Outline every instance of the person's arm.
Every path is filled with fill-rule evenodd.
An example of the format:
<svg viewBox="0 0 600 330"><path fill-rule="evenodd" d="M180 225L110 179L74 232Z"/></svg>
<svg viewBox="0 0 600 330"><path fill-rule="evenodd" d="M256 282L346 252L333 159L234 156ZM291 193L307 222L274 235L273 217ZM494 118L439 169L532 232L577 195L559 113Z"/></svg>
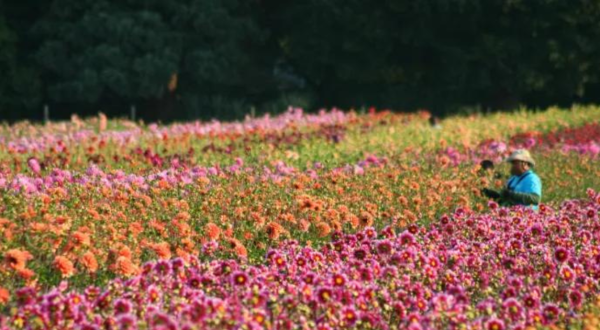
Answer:
<svg viewBox="0 0 600 330"><path fill-rule="evenodd" d="M480 191L487 197L493 199L498 199L502 196L501 195L498 191L491 189L485 188Z"/></svg>
<svg viewBox="0 0 600 330"><path fill-rule="evenodd" d="M510 184L514 177L511 176L508 181L502 189L500 190L485 188L481 189L481 193L487 197L488 198L493 199L497 201L502 201L503 199L504 192Z"/></svg>
<svg viewBox="0 0 600 330"><path fill-rule="evenodd" d="M538 194L534 193L515 192L506 190L502 197L507 200L516 204L532 205L536 205L540 203L540 197Z"/></svg>

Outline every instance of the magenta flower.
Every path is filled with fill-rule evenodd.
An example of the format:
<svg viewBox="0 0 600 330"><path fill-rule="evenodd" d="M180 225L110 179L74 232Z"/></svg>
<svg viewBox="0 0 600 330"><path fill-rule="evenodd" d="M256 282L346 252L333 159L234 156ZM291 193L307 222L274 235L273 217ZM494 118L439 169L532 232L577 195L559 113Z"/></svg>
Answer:
<svg viewBox="0 0 600 330"><path fill-rule="evenodd" d="M400 241L402 245L411 245L415 243L415 239L413 235L409 232L408 231L404 231L399 237Z"/></svg>
<svg viewBox="0 0 600 330"><path fill-rule="evenodd" d="M190 288L198 289L202 285L201 278L198 276L193 276L189 278L188 282L188 286L192 287Z"/></svg>
<svg viewBox="0 0 600 330"><path fill-rule="evenodd" d="M341 274L334 274L332 278L333 285L337 287L342 287L346 284L347 280L345 276Z"/></svg>
<svg viewBox="0 0 600 330"><path fill-rule="evenodd" d="M352 308L349 307L342 310L342 319L343 319L346 326L351 327L355 325L358 319L358 315L356 311Z"/></svg>
<svg viewBox="0 0 600 330"><path fill-rule="evenodd" d="M356 249L353 254L355 258L359 260L363 260L366 256L367 254L365 250L363 249Z"/></svg>
<svg viewBox="0 0 600 330"><path fill-rule="evenodd" d="M167 276L171 271L172 270L171 265L168 261L160 260L162 261L158 261L154 266L154 271L158 274L162 276Z"/></svg>
<svg viewBox="0 0 600 330"><path fill-rule="evenodd" d="M377 252L380 254L390 254L392 250L392 245L389 241L385 240L377 243Z"/></svg>
<svg viewBox="0 0 600 330"><path fill-rule="evenodd" d="M119 299L115 301L114 306L115 313L116 315L123 314L127 314L131 313L132 309L132 305L130 301L122 299Z"/></svg>
<svg viewBox="0 0 600 330"><path fill-rule="evenodd" d="M321 303L325 303L331 300L333 295L332 290L328 288L320 288L317 293L317 296L319 300Z"/></svg>
<svg viewBox="0 0 600 330"><path fill-rule="evenodd" d="M523 309L520 303L514 298L510 298L503 302L503 308L505 311L507 315L513 322L519 320L524 316Z"/></svg>
<svg viewBox="0 0 600 330"><path fill-rule="evenodd" d="M486 322L485 327L486 330L504 330L505 328L504 322L501 320L497 318L492 318Z"/></svg>
<svg viewBox="0 0 600 330"><path fill-rule="evenodd" d="M586 214L589 219L595 219L597 214L596 210L592 208L591 208L587 210Z"/></svg>
<svg viewBox="0 0 600 330"><path fill-rule="evenodd" d="M575 273L573 270L573 269L568 266L565 265L561 267L560 272L561 278L566 282L573 282L575 279L576 274Z"/></svg>
<svg viewBox="0 0 600 330"><path fill-rule="evenodd" d="M117 317L116 322L120 329L137 329L137 321L136 317L130 314L122 314Z"/></svg>
<svg viewBox="0 0 600 330"><path fill-rule="evenodd" d="M245 272L237 271L232 274L232 284L238 286L246 286L249 280L248 276Z"/></svg>
<svg viewBox="0 0 600 330"><path fill-rule="evenodd" d="M576 290L571 290L569 293L569 302L572 309L577 309L581 306L583 299L582 293Z"/></svg>
<svg viewBox="0 0 600 330"><path fill-rule="evenodd" d="M548 304L543 307L542 312L543 320L545 325L549 325L553 323L557 320L560 313L560 309L554 304Z"/></svg>
<svg viewBox="0 0 600 330"><path fill-rule="evenodd" d="M537 308L539 304L539 300L533 296L531 295L527 295L523 300L524 302L524 306L528 309L533 309Z"/></svg>
<svg viewBox="0 0 600 330"><path fill-rule="evenodd" d="M566 262L569 257L569 251L561 247L560 247L556 249L554 253L554 258L555 258L557 262L561 263Z"/></svg>
<svg viewBox="0 0 600 330"><path fill-rule="evenodd" d="M39 175L41 174L41 166L37 159L33 157L27 161L29 167L34 174Z"/></svg>

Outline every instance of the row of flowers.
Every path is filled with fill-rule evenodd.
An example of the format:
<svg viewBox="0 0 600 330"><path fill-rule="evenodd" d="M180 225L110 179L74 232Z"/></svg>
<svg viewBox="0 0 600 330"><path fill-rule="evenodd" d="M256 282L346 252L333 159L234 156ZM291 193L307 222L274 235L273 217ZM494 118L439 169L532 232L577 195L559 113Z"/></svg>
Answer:
<svg viewBox="0 0 600 330"><path fill-rule="evenodd" d="M363 135L366 142L351 148L367 153L372 150L369 141L395 129L432 134L440 133L425 126L424 115L410 116L372 113L364 116L345 115L348 119L304 119L306 114L279 126L270 123L237 132L228 130L189 137L190 124L130 132L132 139L121 147L96 139L103 134L119 134L118 130L86 133L88 137L62 144L64 148L47 153L48 143L33 155L0 151L0 190L3 194L0 209L0 252L4 260L0 268L0 300L14 307L21 294L36 296L29 307L20 307L21 314L5 318L6 326L57 327L45 316L43 292L66 278L74 289L92 285L90 298L57 285L55 295L77 298L77 310L87 315L79 324L114 326L120 317L110 309L100 311L84 307L94 305L99 293L111 291L110 299L127 298L137 312L125 314L140 326L151 324L149 317L157 308L181 328L189 320L173 311L181 307L170 306L178 285L185 285L191 273L203 276L224 262L254 279L271 264L265 264L264 255L271 248L293 237L299 243L275 248L289 267L302 246L340 264L326 263L312 271L330 279L336 269L348 276L354 264L344 264L357 247L355 243L344 244L345 254L319 249L332 233L344 232L344 237L355 237L392 224L378 235L390 238L394 251L399 248L390 232L407 229L421 245L417 248L430 254L439 249L423 240L431 231L446 235L451 246L455 230L474 232L456 216L450 217L455 226L427 227L422 226L459 206L466 217L481 223L497 224L490 231L498 232L507 216L497 211L480 216L487 202L479 195L479 187L503 184L478 172L476 156L468 155L455 164L451 156L436 153L419 141L408 141L412 148L386 153L386 157L365 156L344 166L323 157L309 158L306 169L272 158L274 154L246 159L236 157L237 151L223 153L226 166L202 166L194 162L199 155L185 151L191 146L198 147L211 140L228 139L266 151L269 145L293 146L286 159L294 161L294 152L307 147L342 151L357 140L352 135ZM584 196L584 187L600 184L600 174L595 157L578 157L572 153L557 156L564 146L597 142L594 125L569 131L544 130L558 136L581 135L575 142L554 137L544 148L544 138L531 147L544 167L539 171L544 181L544 200L557 209L561 200ZM196 288L209 301L220 301L216 312L222 320L205 327L247 326L279 328L277 314L259 308L264 325L252 323L254 310L245 300L232 303L228 294L240 297L230 275L214 282L214 287ZM184 269L185 276L173 271L167 286L155 282L165 299L147 304L133 300L128 288L142 290L148 288L122 279L105 286L115 276L141 282L149 274L145 262L156 259L171 260L169 268ZM381 304L372 316L361 305L371 306L371 300L350 305L358 328L365 328L373 317L373 326L417 327L411 318L392 316L391 307ZM305 301L311 311L300 315L288 311L289 321L307 327L345 327L337 305L316 310ZM582 205L572 202L578 216L561 209L559 213L530 214L522 210L519 217L548 226L555 219L574 221L575 228L584 217L586 231L596 233L582 212L597 209L596 204ZM481 300L472 297L463 311L472 327L509 325L505 317L474 311ZM420 272L422 263L399 271L425 285L431 284ZM449 320L428 322L428 314L417 310L420 327L445 327ZM580 311L564 304L557 307L563 320ZM495 149L498 159L521 143L516 138L513 143ZM545 286L536 310L542 313L549 302ZM496 267L500 261L491 259L489 251L480 252L485 263ZM294 276L284 287L272 287L268 290L286 290L300 284ZM549 248L563 244L554 235L543 243ZM403 308L413 312L415 301L401 299ZM502 292L499 287L487 287L489 298ZM81 155L106 158L97 160L76 162ZM332 283L326 281L309 288L315 292ZM209 143L208 155L224 145ZM498 242L486 233L479 242ZM446 291L446 282L439 282L438 294ZM391 258L375 260L380 266L390 262ZM56 135L56 126L41 129ZM74 318L64 316L64 322L75 324ZM569 255L580 253L566 245ZM432 305L431 296L425 296L427 307ZM285 297L268 296L276 302ZM379 243L371 240L373 252ZM113 286L128 286L114 292ZM240 321L231 315L246 315ZM96 149L82 152L92 144ZM219 286L226 290L215 295ZM64 164L47 160L65 160Z"/></svg>
<svg viewBox="0 0 600 330"><path fill-rule="evenodd" d="M425 223L458 206L478 212L484 210L486 201L480 194L479 189L489 185L503 185L502 180L480 176L477 166L453 167L441 157L436 167L426 162L408 162L404 159L368 157L355 165L327 171L319 163L306 173L280 164L271 169L257 172L240 160L227 168L172 169L147 176L117 172L107 173L97 166L91 167L84 175L56 169L46 176L28 178L21 176L6 185L0 212L0 238L3 248L0 252L5 255L9 249L21 251L28 266L17 269L8 267L0 275L0 280L10 291L24 284L53 284L62 276L70 276L76 285L100 284L115 276L137 274L143 262L163 256L186 257L212 251L216 258L236 256L255 261L271 245L292 237L304 244L319 244L333 231L343 230L350 232L395 221L397 228L404 228L415 223ZM562 157L541 153L535 157L554 160L540 171L545 183L543 201L555 206L563 199L581 196L585 186L600 184L597 164L591 158ZM212 239L219 243L216 247L206 246ZM566 176L565 170L574 172Z"/></svg>
<svg viewBox="0 0 600 330"><path fill-rule="evenodd" d="M143 265L137 274L114 280L104 287L90 286L83 290L70 290L65 281L45 294L31 286L20 289L10 298L6 290L0 289L0 297L14 306L9 314L0 318L4 328L32 328L131 329L140 327L162 329L330 329L353 328L400 329L524 329L529 326L552 325L572 326L598 295L600 274L600 229L598 215L600 211L600 194L588 189L588 201L566 201L555 211L543 205L539 213L523 208L507 209L490 202L488 214L478 214L459 208L428 226L412 225L397 234L391 225L378 232L370 226L355 234L332 233L330 242L321 248L302 247L297 241L289 240L268 251L260 263L253 265L234 260L200 260L193 256L168 260L170 256ZM6 258L9 268L23 268L28 256L12 249ZM54 260L66 273L72 268L60 260Z"/></svg>
<svg viewBox="0 0 600 330"><path fill-rule="evenodd" d="M291 108L288 112L272 118L268 116L231 123L220 122L175 124L170 126L140 125L125 121L108 121L105 116L84 121L75 118L71 123L59 123L42 126L24 124L0 128L0 173L10 177L27 172L27 163L32 157L37 160L43 173L56 168L82 172L92 163L106 170L120 169L137 174L150 174L174 167L206 166L210 164L230 164L238 157L255 166L263 166L275 161L288 160L296 167L304 167L305 160L318 161L318 153L307 153L303 150L327 149L329 155L339 151L343 157L332 166L358 162L361 152L377 153L381 156L390 156L388 144L401 145L408 150L421 150L428 153L446 145L459 151L447 150L448 157L455 163L486 155L484 146L475 147L480 140L493 138L495 142L508 139L517 132L540 132L536 133L520 133L516 137L553 132L567 132L561 135L577 135L564 129L578 128L582 122L594 121L599 109L591 108L577 111L551 111L527 119L530 125L525 125L517 115L498 118L503 124L491 129L480 129L488 120L486 116L466 120L453 118L446 121L450 128L439 131L428 129L426 120L430 115L426 112L411 114L395 114L388 111L374 111L368 114L346 113L336 109L315 114L304 114L301 109ZM561 144L595 152L593 144L586 148L580 140L573 141L557 136L552 141L564 140ZM488 152L497 157L502 143ZM544 124L547 118L553 118L553 122ZM464 140L467 136L479 138ZM461 125L457 130L451 125Z"/></svg>
<svg viewBox="0 0 600 330"><path fill-rule="evenodd" d="M101 142L106 144L111 143L121 146L135 146L142 142L150 140L176 139L183 136L192 136L196 138L237 138L243 136L254 136L261 137L265 140L276 138L278 133L293 132L312 128L331 127L357 122L360 118L354 113L350 113L334 108L330 111L322 110L314 114L304 113L303 109L291 107L285 112L273 117L268 114L257 118L248 117L242 122L222 122L218 121L204 122L199 121L165 126L156 124L142 125L122 120L110 121L102 114L98 117L84 121L74 116L70 122L61 122L49 124L45 126L37 126L26 123L0 128L0 142L2 146L2 151L16 154L45 152L50 151L61 152L80 145ZM428 114L401 114L397 116L409 119L417 116L421 117ZM389 114L389 112L382 112L378 116Z"/></svg>
<svg viewBox="0 0 600 330"><path fill-rule="evenodd" d="M385 157L381 158L371 155L353 165L346 165L342 167L334 168L329 171L319 162L315 162L309 169L302 171L281 161L275 161L269 166L256 167L245 165L244 160L236 157L233 164L225 166L214 165L209 167L199 166L190 167L182 166L175 160L170 168L147 175L133 173L129 174L122 170L114 170L107 173L99 166L92 164L82 173L56 168L43 175L39 161L34 158L28 159L28 166L33 175L20 174L12 175L0 174L0 190L16 193L22 193L26 196L36 193L46 192L50 189L61 188L74 185L85 186L91 185L101 188L107 188L122 187L127 189L138 188L143 191L147 191L152 187L165 182L170 185L181 186L196 185L199 179L222 178L236 179L240 174L251 175L262 181L268 181L279 182L285 178L305 176L315 180L324 175L340 173L353 174L362 174L370 167L383 167L389 160Z"/></svg>
<svg viewBox="0 0 600 330"><path fill-rule="evenodd" d="M165 170L151 172L145 175L140 173L127 173L122 170L113 170L108 173L100 166L91 164L82 174L56 168L42 175L42 165L37 158L29 158L27 162L31 175L20 173L13 175L10 171L0 172L0 189L28 194L47 191L52 188L63 187L67 184L76 184L84 186L91 184L95 186L109 187L141 188L146 191L152 186L164 181L171 185L193 185L199 178L222 177L234 177L241 173L252 175L261 180L279 181L283 178L304 175L316 179L327 172L321 163L315 161L311 167L303 171L280 160L271 162L270 166L253 164L247 165L242 158L234 158L233 164L225 166L191 166L180 158L171 158L169 167ZM589 124L582 127L553 131L543 135L536 133L525 133L513 136L508 144L500 141L490 140L482 142L475 148L462 152L453 147L445 148L441 154L434 158L427 154L420 156L421 161L432 161L457 166L463 163L477 163L486 158L500 163L512 150L519 148L532 149L533 152L546 153L550 151L575 152L595 158L600 154L600 124ZM366 168L373 166L384 166L388 161L387 157L379 157L371 155L356 163L330 169L330 173L364 174ZM149 151L136 150L133 154L141 155L153 163L158 163L162 166L164 159Z"/></svg>
<svg viewBox="0 0 600 330"><path fill-rule="evenodd" d="M459 148L450 146L442 150L440 154L449 157L452 163L456 165L465 162L479 162L486 159L497 162L501 162L510 151L521 148L528 149L534 152L542 153L554 150L561 151L565 153L574 152L581 155L596 158L600 155L600 123L589 123L579 127L565 128L545 133L535 132L526 132L517 134L509 138L508 141L503 141L491 139L483 141L473 148Z"/></svg>

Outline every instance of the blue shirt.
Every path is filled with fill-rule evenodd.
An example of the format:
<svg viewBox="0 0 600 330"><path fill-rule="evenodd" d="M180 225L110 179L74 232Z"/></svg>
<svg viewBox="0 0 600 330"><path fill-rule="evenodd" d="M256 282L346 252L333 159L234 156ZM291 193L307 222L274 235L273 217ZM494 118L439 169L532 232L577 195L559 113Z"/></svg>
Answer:
<svg viewBox="0 0 600 330"><path fill-rule="evenodd" d="M511 176L508 181L507 185L507 189L515 192L522 193L533 193L539 195L541 200L542 194L542 184L541 180L538 175L531 170L529 170L523 174L519 176ZM536 210L539 208L536 204L531 207Z"/></svg>

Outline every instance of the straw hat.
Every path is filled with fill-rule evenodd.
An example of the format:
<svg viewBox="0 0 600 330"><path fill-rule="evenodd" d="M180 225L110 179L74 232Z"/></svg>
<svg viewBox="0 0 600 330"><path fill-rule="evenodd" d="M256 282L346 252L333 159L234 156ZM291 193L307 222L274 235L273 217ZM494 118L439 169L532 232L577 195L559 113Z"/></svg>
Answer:
<svg viewBox="0 0 600 330"><path fill-rule="evenodd" d="M521 161L529 163L531 166L535 166L535 162L528 150L523 149L519 149L515 151L507 158L506 162L518 161L516 160Z"/></svg>

